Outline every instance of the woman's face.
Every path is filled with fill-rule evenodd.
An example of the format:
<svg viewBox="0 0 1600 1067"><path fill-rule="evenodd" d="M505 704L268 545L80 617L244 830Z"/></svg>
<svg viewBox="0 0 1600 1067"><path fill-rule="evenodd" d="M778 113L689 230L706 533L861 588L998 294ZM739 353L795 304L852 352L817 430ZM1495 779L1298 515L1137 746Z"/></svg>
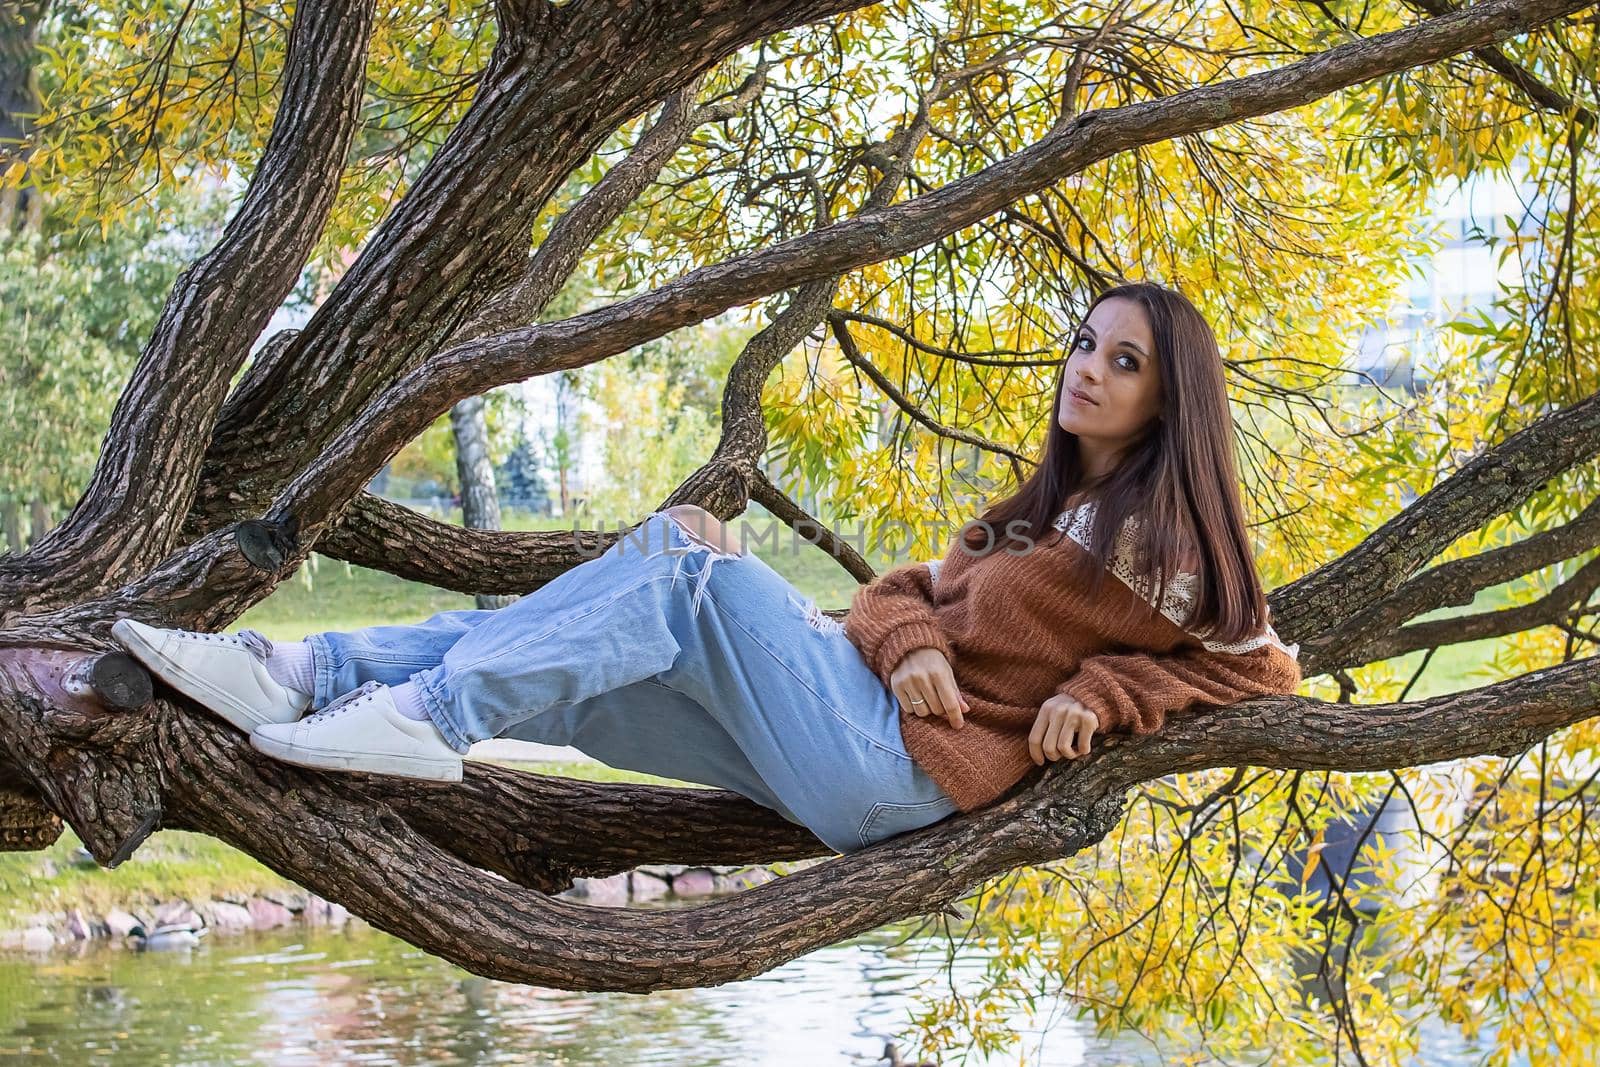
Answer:
<svg viewBox="0 0 1600 1067"><path fill-rule="evenodd" d="M1162 408L1162 386L1151 328L1142 304L1123 298L1109 298L1096 305L1070 342L1058 420L1062 428L1078 436L1085 469L1092 477L1106 473L1125 449L1139 439ZM1073 389L1086 395L1090 403L1074 399Z"/></svg>

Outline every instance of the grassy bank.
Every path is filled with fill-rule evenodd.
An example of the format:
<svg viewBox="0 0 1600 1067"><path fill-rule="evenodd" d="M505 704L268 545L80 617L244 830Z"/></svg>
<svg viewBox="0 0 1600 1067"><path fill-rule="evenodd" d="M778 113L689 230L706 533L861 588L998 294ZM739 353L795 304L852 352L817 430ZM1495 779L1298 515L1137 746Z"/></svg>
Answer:
<svg viewBox="0 0 1600 1067"><path fill-rule="evenodd" d="M49 848L40 852L0 853L0 930L25 926L29 917L40 912L54 914L77 908L96 915L149 900L222 898L236 894L248 895L290 884L250 857L204 835L175 831L159 831L115 872L101 869L82 853L80 841L69 829Z"/></svg>
<svg viewBox="0 0 1600 1067"><path fill-rule="evenodd" d="M237 895L247 896L293 885L254 859L206 835L174 830L156 832L131 858L114 870L103 870L82 852L80 840L68 829L52 847L38 852L0 853L0 929L18 928L35 913L60 913L76 907L96 914L150 900L222 898ZM535 772L593 781L618 781L681 785L688 784L593 764L551 762L518 766Z"/></svg>

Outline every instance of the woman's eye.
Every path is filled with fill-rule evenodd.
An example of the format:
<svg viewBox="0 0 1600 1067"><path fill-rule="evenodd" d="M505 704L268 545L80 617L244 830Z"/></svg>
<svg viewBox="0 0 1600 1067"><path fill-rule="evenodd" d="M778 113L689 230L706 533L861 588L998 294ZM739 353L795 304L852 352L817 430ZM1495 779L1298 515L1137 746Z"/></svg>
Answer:
<svg viewBox="0 0 1600 1067"><path fill-rule="evenodd" d="M1125 354L1114 357L1119 361L1126 361L1122 364L1127 371L1134 372L1139 371L1139 361L1133 356ZM1075 350L1081 351L1086 350L1081 346L1088 344L1092 350L1093 339L1087 335L1080 335L1073 346Z"/></svg>

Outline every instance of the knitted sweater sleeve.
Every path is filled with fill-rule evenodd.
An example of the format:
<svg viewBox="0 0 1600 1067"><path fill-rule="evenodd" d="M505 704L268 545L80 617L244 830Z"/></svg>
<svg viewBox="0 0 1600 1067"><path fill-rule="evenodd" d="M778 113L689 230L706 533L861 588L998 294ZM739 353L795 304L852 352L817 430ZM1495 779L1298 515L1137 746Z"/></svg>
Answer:
<svg viewBox="0 0 1600 1067"><path fill-rule="evenodd" d="M934 612L934 583L940 560L906 564L886 571L856 591L844 622L846 636L861 652L874 673L887 685L894 669L908 652L921 647L936 648L950 659L951 649Z"/></svg>
<svg viewBox="0 0 1600 1067"><path fill-rule="evenodd" d="M1210 650L1202 644L1185 646L1165 654L1133 653L1085 657L1074 674L1056 688L1056 692L1074 697L1097 716L1100 731L1123 730L1138 734L1152 733L1162 726L1168 713L1185 711L1197 703L1222 707L1251 697L1294 693L1303 680L1297 659L1298 645L1284 646L1269 625L1266 643L1244 652Z"/></svg>

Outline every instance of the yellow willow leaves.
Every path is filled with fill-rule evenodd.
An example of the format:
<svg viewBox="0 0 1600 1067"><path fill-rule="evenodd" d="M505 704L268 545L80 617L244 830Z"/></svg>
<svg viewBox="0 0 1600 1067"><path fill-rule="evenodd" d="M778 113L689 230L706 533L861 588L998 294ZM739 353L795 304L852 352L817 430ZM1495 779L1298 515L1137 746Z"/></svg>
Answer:
<svg viewBox="0 0 1600 1067"><path fill-rule="evenodd" d="M38 71L43 101L30 180L78 220L94 217L108 225L132 210L145 210L151 183L248 177L265 146L277 104L291 4L241 5L212 2L187 5L151 3L85 9L86 31L42 42ZM470 98L470 76L493 45L493 26L478 5L459 0L380 3L370 49L362 120L319 257L352 248L366 236L420 165L422 157L403 148L408 139L435 146Z"/></svg>
<svg viewBox="0 0 1600 1067"><path fill-rule="evenodd" d="M1285 1006L1301 1000L1296 968L1317 947L1309 897L1287 883L1252 887L1256 875L1248 870L1220 880L1212 872L1237 869L1232 835L1194 835L1185 840L1155 806L1136 804L1118 830L1091 854L1035 873L1017 884L1016 905L994 918L996 928L1009 930L1017 960L1031 958L1023 943L1045 930L1060 949L1043 953L1044 968L1082 1008L1104 1024L1131 1025L1177 1037L1178 1050L1193 1042L1240 1042L1261 1050L1264 1035L1276 1033L1287 1045L1272 1051L1291 1056L1295 1044L1316 1033ZM1246 939L1253 926L1256 937L1269 929L1274 939L1270 955L1253 951ZM1047 894L1046 884L1065 881L1069 889Z"/></svg>
<svg viewBox="0 0 1600 1067"><path fill-rule="evenodd" d="M1564 775L1558 759L1545 768L1535 756L1514 777L1543 788L1499 788L1485 797L1482 832L1457 849L1458 859L1441 886L1451 905L1430 914L1429 937L1409 945L1396 964L1413 970L1430 983L1447 1020L1472 1033L1488 1013L1499 1023L1497 1058L1522 1051L1542 1063L1553 1051L1582 1049L1595 1024L1597 935L1592 878L1595 849L1582 804L1575 802L1574 781Z"/></svg>

